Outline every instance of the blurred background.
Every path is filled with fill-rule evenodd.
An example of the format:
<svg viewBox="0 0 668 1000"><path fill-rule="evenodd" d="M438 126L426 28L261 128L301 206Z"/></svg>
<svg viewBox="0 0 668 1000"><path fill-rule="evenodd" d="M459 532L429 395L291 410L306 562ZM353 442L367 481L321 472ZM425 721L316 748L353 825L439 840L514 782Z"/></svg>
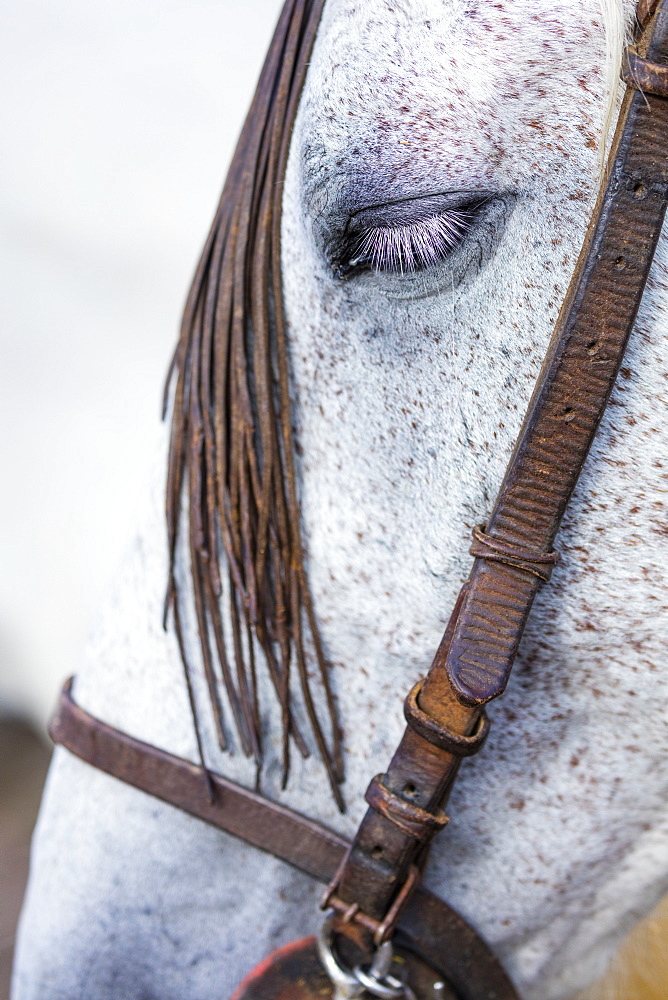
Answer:
<svg viewBox="0 0 668 1000"><path fill-rule="evenodd" d="M224 175L279 7L277 0L188 0L58 0L5 0L2 9L0 84L4 98L0 112L3 152L0 162L1 425L0 458L5 475L0 497L0 698L3 704L25 712L43 725L63 677L74 671L89 622L129 535L157 434L161 390L190 276L213 213Z"/></svg>
<svg viewBox="0 0 668 1000"><path fill-rule="evenodd" d="M29 840L49 753L44 727L63 679L77 669L87 630L131 533L158 435L162 382L175 340L182 304L279 8L279 0L58 0L4 0L0 12L0 131L4 140L0 165L0 461L4 476L0 496L0 1000L6 1000L15 922L27 872ZM600 996L648 1000L668 995L665 906L633 939Z"/></svg>
<svg viewBox="0 0 668 1000"><path fill-rule="evenodd" d="M131 535L159 430L161 391L190 277L213 214L226 169L280 7L279 0L57 0L5 0L0 8L0 135L0 427L0 737L0 1000L5 1000L15 919L27 870L28 843L49 751L44 728L63 678L76 671L89 625Z"/></svg>

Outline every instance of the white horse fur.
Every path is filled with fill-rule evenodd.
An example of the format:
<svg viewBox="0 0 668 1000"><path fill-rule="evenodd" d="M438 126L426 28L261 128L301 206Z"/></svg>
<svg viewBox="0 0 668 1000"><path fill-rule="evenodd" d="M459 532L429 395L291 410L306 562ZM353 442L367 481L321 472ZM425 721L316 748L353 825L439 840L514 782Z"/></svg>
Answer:
<svg viewBox="0 0 668 1000"><path fill-rule="evenodd" d="M292 142L284 200L283 270L289 328L303 522L311 584L345 734L347 815L336 812L316 753L304 762L295 751L289 789L281 794L276 710L262 675L263 714L273 738L262 781L265 792L351 836L364 811L363 793L370 776L384 769L403 729L401 703L406 690L427 670L468 565L469 528L485 519L497 491L592 212L624 29L633 11L588 0L329 0L321 23ZM434 845L425 883L459 909L491 942L526 1000L563 999L601 973L624 933L668 888L668 730L666 725L668 594L668 248L663 236L622 373L558 539L562 560L536 601L508 691L490 710L494 728L483 754L464 766L449 806L451 825ZM315 930L320 887L284 865L94 770L59 748L55 755L34 846L32 875L20 932L13 1000L221 1000L272 947ZM76 700L99 717L169 751L198 759L174 633L160 630L167 561L162 513L163 455L150 510L92 640L75 688ZM366 272L341 280L328 258L353 212L406 199L463 190L485 191L491 199L458 248L416 273ZM200 675L196 680L211 767L252 786L254 769L242 755L217 752ZM187 622L192 659L197 649L193 619Z"/></svg>

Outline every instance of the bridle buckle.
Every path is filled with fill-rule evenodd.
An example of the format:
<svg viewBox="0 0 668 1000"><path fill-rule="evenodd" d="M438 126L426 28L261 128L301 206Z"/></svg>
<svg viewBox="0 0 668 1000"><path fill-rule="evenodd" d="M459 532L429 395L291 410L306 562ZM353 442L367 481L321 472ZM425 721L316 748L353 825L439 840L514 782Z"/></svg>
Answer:
<svg viewBox="0 0 668 1000"><path fill-rule="evenodd" d="M391 937L400 915L420 877L420 871L415 863L410 866L407 878L384 916L380 921L365 913L358 904L345 902L337 894L341 876L348 862L349 853L347 851L334 877L327 887L320 904L321 910L331 910L342 924L356 923L372 935L374 945L378 949Z"/></svg>

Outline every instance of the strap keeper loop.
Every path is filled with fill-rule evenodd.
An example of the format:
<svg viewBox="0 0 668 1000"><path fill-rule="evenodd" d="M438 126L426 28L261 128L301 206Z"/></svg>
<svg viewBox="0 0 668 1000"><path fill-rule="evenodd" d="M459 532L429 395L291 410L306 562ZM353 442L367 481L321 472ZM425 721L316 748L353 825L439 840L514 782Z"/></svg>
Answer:
<svg viewBox="0 0 668 1000"><path fill-rule="evenodd" d="M365 794L365 799L370 806L405 833L421 843L427 842L448 823L448 818L442 810L432 813L410 802L388 789L382 782L383 775L377 775L371 781Z"/></svg>
<svg viewBox="0 0 668 1000"><path fill-rule="evenodd" d="M473 732L467 736L461 735L447 729L437 722L419 707L418 701L424 680L420 680L411 689L404 702L404 715L407 723L414 732L434 746L460 758L473 756L482 749L489 733L490 723L487 714L482 710Z"/></svg>
<svg viewBox="0 0 668 1000"><path fill-rule="evenodd" d="M622 61L621 76L624 82L629 86L648 94L661 97L668 97L668 66L656 63L639 56L634 46L628 46L624 52Z"/></svg>
<svg viewBox="0 0 668 1000"><path fill-rule="evenodd" d="M544 582L549 582L554 565L559 561L559 553L555 551L547 552L542 552L526 549L512 545L487 534L485 524L479 524L472 529L473 541L470 547L470 554L478 558L499 562L511 567L523 570L537 577Z"/></svg>

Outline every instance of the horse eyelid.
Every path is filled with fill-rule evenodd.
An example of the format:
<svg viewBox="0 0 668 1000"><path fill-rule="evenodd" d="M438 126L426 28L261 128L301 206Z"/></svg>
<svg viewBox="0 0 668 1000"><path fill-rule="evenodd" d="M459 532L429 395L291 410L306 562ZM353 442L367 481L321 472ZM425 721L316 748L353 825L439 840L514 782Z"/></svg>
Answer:
<svg viewBox="0 0 668 1000"><path fill-rule="evenodd" d="M339 277L345 277L364 270L373 270L377 272L404 274L426 269L442 262L460 245L471 228L478 205L460 209L453 209L392 225L367 226L357 233L349 242L338 269Z"/></svg>

